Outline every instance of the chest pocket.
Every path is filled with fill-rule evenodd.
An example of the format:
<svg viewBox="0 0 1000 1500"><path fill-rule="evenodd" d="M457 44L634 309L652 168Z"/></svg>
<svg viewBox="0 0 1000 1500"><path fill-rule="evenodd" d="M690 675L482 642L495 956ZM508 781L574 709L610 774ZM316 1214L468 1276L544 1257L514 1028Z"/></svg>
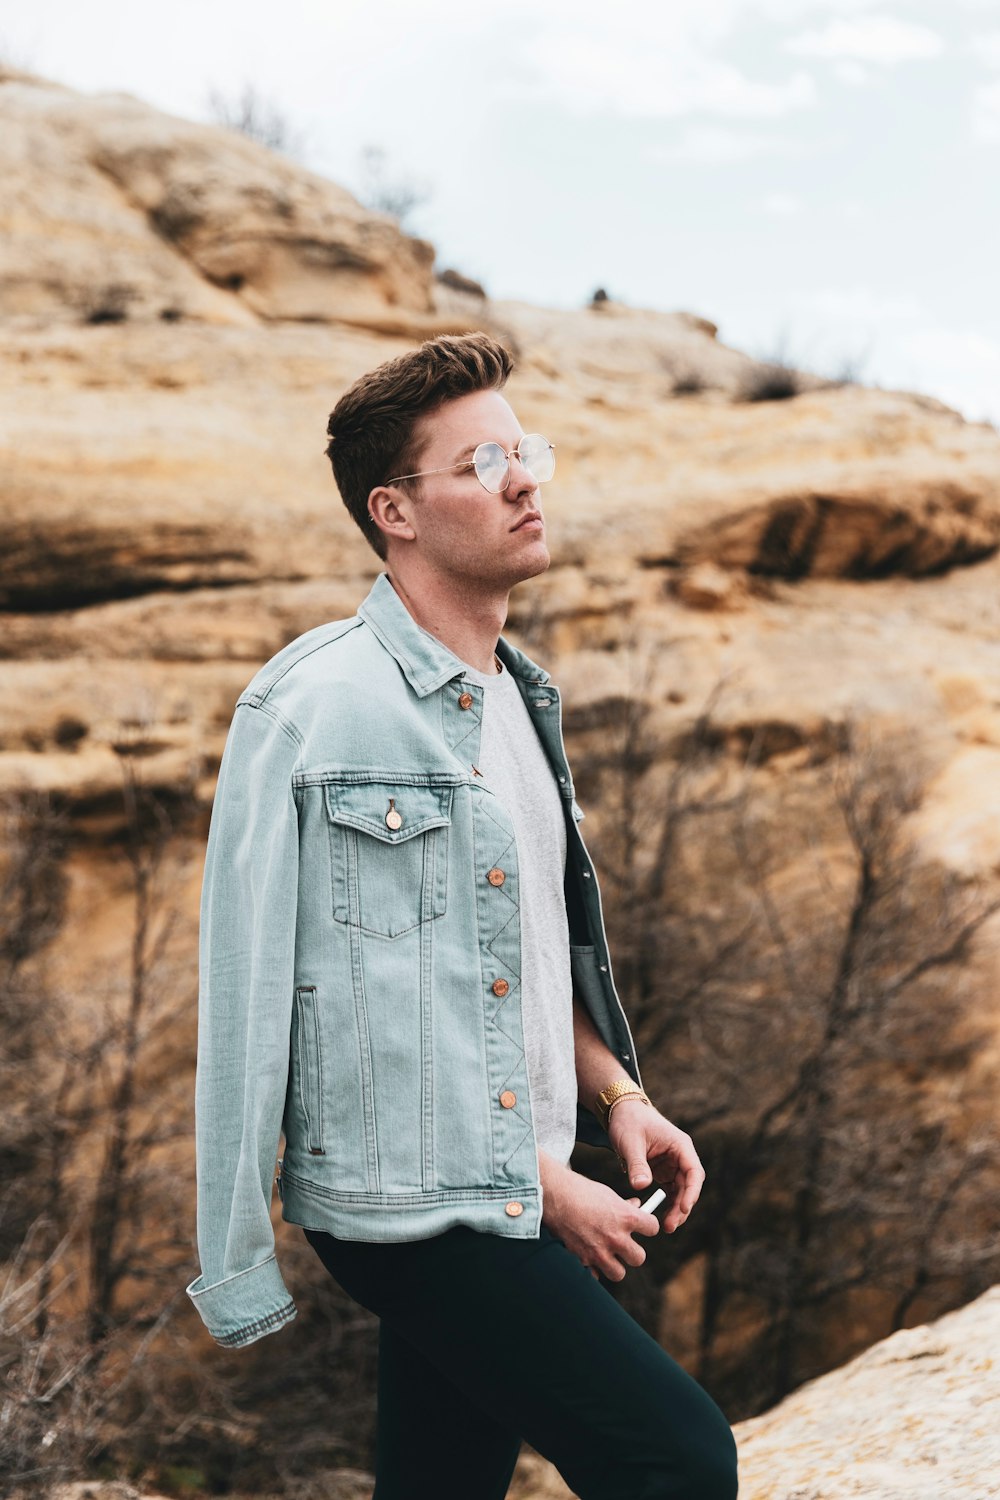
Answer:
<svg viewBox="0 0 1000 1500"><path fill-rule="evenodd" d="M383 938L396 938L445 914L448 882L448 849L455 785L414 779L391 779L385 776L361 782L331 781L325 784L331 848L333 919Z"/></svg>

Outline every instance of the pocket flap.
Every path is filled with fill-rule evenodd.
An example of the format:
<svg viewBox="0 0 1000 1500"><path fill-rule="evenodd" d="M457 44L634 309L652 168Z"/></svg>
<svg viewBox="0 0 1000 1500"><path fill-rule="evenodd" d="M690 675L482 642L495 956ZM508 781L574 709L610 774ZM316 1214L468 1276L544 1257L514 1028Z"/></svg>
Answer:
<svg viewBox="0 0 1000 1500"><path fill-rule="evenodd" d="M450 824L454 784L415 783L383 779L360 782L327 781L325 785L327 808L332 821L358 830L391 844L400 843L429 829ZM398 827L390 826L396 819L398 814ZM391 823L386 823L387 813Z"/></svg>

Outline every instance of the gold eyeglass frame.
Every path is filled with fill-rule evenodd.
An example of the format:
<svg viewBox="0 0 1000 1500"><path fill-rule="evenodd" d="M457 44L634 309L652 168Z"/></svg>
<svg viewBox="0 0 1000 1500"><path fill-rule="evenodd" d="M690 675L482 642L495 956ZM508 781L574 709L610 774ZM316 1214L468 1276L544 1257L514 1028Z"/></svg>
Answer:
<svg viewBox="0 0 1000 1500"><path fill-rule="evenodd" d="M550 452L555 453L555 446L540 433L531 433L523 435L514 449L507 451L502 450L501 445L492 440L477 445L472 458L451 466L428 471L394 477L383 482L385 487L409 479L462 469L470 466L475 467L476 457L480 449L488 446L499 448L507 462L507 471L506 482L497 490L490 490L484 483L477 470L476 477L487 493L501 493L510 486L511 458L515 453L526 470L537 483L548 482L539 479L527 469L520 451L521 444L530 438L542 438Z"/></svg>

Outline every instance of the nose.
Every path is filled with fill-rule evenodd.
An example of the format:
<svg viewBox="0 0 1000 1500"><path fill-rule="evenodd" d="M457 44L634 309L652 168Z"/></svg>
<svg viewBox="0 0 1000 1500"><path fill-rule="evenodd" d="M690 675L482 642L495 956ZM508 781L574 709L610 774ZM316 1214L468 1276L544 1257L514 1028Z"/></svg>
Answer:
<svg viewBox="0 0 1000 1500"><path fill-rule="evenodd" d="M516 450L512 450L508 455L509 471L508 483L504 491L505 497L515 501L526 493L532 494L538 491L539 483L523 463Z"/></svg>

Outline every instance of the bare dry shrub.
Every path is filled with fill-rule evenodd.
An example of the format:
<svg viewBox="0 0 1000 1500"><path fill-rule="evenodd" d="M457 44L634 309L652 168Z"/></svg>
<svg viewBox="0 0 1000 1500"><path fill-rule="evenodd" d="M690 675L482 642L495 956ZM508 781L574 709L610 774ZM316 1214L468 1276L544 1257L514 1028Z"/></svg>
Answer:
<svg viewBox="0 0 1000 1500"><path fill-rule="evenodd" d="M651 709L656 661L650 654L621 702L588 790L604 830L599 849L617 983L632 1024L647 1089L695 1139L708 1173L703 1198L681 1235L653 1247L654 1277L626 1278L620 1295L655 1333L664 1283L697 1266L699 1335L691 1362L733 1419L752 1414L920 1313L924 1318L973 1299L1000 1274L998 1143L985 1080L973 1087L973 1064L984 1042L983 967L996 961L998 891L926 862L910 833L909 815L921 804L927 772L917 736L879 738L857 722L830 723L809 739L787 724L724 725L716 719L722 683L666 755ZM852 1318L857 1325L850 1349L832 1331Z"/></svg>
<svg viewBox="0 0 1000 1500"><path fill-rule="evenodd" d="M190 1136L188 1084L176 1065L176 1030L195 1015L192 977L179 974L169 947L179 913L167 892L178 868L171 858L172 836L191 812L192 789L166 793L145 788L139 774L142 742L122 740L122 850L130 909L126 972L97 975L85 995L60 993L47 978L46 949L65 919L65 857L74 837L67 812L42 796L8 797L4 803L0 926L3 1112L0 1121L5 1159L10 1165L0 1212L0 1248L6 1268L0 1302L0 1346L4 1393L0 1427L0 1478L8 1490L24 1485L36 1496L61 1479L81 1477L125 1442L130 1444L162 1422L170 1384L146 1386L153 1353L179 1304L178 1279L191 1260L191 1234L184 1207L186 1185L172 1168L172 1151ZM170 1363L161 1348L160 1376Z"/></svg>
<svg viewBox="0 0 1000 1500"><path fill-rule="evenodd" d="M361 149L362 182L359 196L368 208L391 216L402 229L411 223L413 213L428 202L432 196L429 184L416 182L409 174L393 170L390 166L388 153L384 147L370 143Z"/></svg>
<svg viewBox="0 0 1000 1500"><path fill-rule="evenodd" d="M207 102L210 118L219 125L238 132L266 148L293 158L301 157L304 151L304 142L301 132L293 127L287 114L250 82L246 82L236 96L230 96L215 88L209 90Z"/></svg>

